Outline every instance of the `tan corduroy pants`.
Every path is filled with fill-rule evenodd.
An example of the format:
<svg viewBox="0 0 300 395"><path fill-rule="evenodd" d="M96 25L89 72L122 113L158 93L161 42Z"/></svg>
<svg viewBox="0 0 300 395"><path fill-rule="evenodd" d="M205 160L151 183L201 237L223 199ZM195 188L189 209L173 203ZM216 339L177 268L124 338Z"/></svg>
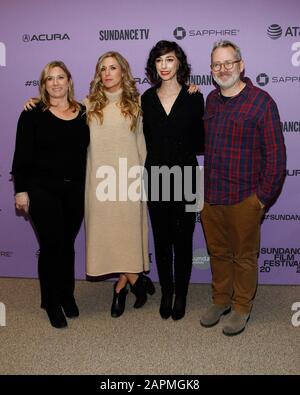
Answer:
<svg viewBox="0 0 300 395"><path fill-rule="evenodd" d="M212 283L213 303L223 306L231 304L235 311L245 314L250 313L257 286L257 279L258 273L257 260L259 251L260 239L260 229L261 219L264 211L261 207L256 194L253 194L241 202L233 205L212 205L205 203L201 215L201 219L209 253L212 273Z"/></svg>

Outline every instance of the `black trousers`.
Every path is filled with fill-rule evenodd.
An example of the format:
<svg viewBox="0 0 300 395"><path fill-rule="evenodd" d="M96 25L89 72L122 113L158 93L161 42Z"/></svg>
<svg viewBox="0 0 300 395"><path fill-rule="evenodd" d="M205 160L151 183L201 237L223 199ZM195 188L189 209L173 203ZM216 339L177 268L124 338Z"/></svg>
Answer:
<svg viewBox="0 0 300 395"><path fill-rule="evenodd" d="M153 202L149 201L148 204L154 239L155 249L155 254L158 272L162 293L173 293L175 284L175 295L187 296L192 267L193 253L193 234L195 226L195 213L185 212L185 202Z"/></svg>
<svg viewBox="0 0 300 395"><path fill-rule="evenodd" d="M59 185L48 187L38 186L34 187L28 192L30 200L29 213L38 237L40 248L38 263L38 270L40 282L41 294L41 306L50 309L56 307L66 300L73 298L75 283L74 264L75 260L74 243L82 222L84 213L84 182L62 181Z"/></svg>

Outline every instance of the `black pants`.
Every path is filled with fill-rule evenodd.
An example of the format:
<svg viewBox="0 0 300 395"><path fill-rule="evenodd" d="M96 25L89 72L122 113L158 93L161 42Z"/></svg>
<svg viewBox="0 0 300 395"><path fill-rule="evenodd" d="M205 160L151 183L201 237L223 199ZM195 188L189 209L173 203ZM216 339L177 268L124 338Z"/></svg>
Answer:
<svg viewBox="0 0 300 395"><path fill-rule="evenodd" d="M30 200L29 213L33 223L39 240L40 250L38 265L38 269L41 291L41 306L50 309L59 305L64 301L73 297L75 284L74 263L75 259L74 242L82 222L84 211L84 182L78 182L66 181L55 187L34 187L28 192Z"/></svg>
<svg viewBox="0 0 300 395"><path fill-rule="evenodd" d="M185 202L153 202L149 201L148 204L154 239L156 260L160 284L162 289L162 293L173 293L175 284L175 295L186 296L191 274L193 255L193 234L195 226L195 213L185 212ZM173 272L173 265L174 267L174 275Z"/></svg>

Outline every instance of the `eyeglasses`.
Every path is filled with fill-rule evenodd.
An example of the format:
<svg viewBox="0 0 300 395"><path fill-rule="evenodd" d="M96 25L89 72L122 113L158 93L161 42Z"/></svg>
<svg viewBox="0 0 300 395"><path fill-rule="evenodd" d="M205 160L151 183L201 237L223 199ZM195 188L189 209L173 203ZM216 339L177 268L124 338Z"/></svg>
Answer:
<svg viewBox="0 0 300 395"><path fill-rule="evenodd" d="M235 63L238 63L242 60L238 60L232 61L229 60L222 63L215 63L211 64L211 68L214 72L218 72L221 71L223 64L225 69L226 70L231 70L234 66Z"/></svg>

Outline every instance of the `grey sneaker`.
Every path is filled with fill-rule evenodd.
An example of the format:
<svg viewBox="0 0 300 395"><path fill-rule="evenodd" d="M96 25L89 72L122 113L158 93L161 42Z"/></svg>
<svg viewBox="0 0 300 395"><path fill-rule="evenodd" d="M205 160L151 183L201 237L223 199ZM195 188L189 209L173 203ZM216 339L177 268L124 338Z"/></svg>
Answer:
<svg viewBox="0 0 300 395"><path fill-rule="evenodd" d="M234 336L239 334L243 332L250 317L250 314L242 314L237 312L233 310L229 316L226 320L226 321L223 328L223 334L227 336Z"/></svg>
<svg viewBox="0 0 300 395"><path fill-rule="evenodd" d="M220 306L215 304L211 304L207 309L200 319L200 323L202 326L207 328L215 326L220 320L221 316L224 315L228 314L230 312L231 308L230 306Z"/></svg>

